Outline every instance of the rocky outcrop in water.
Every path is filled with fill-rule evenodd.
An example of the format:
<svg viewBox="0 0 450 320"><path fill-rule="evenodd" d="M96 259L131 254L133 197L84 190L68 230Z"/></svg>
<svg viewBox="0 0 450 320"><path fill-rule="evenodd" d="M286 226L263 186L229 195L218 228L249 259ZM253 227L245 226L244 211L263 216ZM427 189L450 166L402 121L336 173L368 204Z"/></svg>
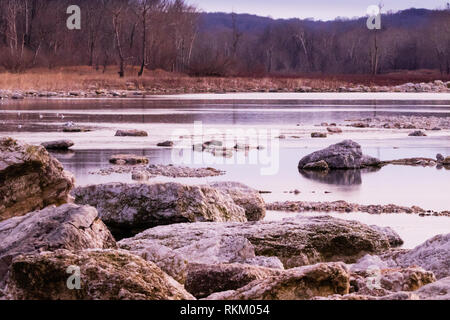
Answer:
<svg viewBox="0 0 450 320"><path fill-rule="evenodd" d="M148 158L144 156L141 156L129 154L121 154L117 155L113 155L109 160L110 164L121 165L129 165L146 164L149 162Z"/></svg>
<svg viewBox="0 0 450 320"><path fill-rule="evenodd" d="M418 130L419 131L414 131L409 134L408 136L415 137L424 137L428 135L422 131Z"/></svg>
<svg viewBox="0 0 450 320"><path fill-rule="evenodd" d="M379 166L380 162L378 159L363 155L360 145L352 140L345 140L345 141L332 145L325 149L313 153L300 160L298 167L301 171L309 164L316 163L320 161L325 161L330 169L359 169L367 167Z"/></svg>
<svg viewBox="0 0 450 320"><path fill-rule="evenodd" d="M115 166L101 169L97 171L90 172L90 174L96 174L105 176L115 173L123 174L124 173L140 173L140 175L146 175L150 178L156 176L162 176L174 178L200 178L209 177L220 176L225 174L225 172L214 168L209 167L205 168L195 168L180 166L170 165L152 164L148 166L139 165Z"/></svg>
<svg viewBox="0 0 450 320"><path fill-rule="evenodd" d="M148 133L147 132L142 130L131 129L129 130L117 130L115 136L120 137L147 137L148 135Z"/></svg>
<svg viewBox="0 0 450 320"><path fill-rule="evenodd" d="M235 203L245 209L245 213L248 221L258 221L263 220L266 214L265 202L258 191L247 186L241 183L235 182L216 182L208 184L212 187L220 190L231 196Z"/></svg>
<svg viewBox="0 0 450 320"><path fill-rule="evenodd" d="M284 272L280 275L271 276L261 280L256 280L237 290L231 291L227 291L213 294L206 299L211 300L305 300L320 296L326 297L335 294L343 295L349 293L349 274L345 265L341 263L323 263L314 265L291 269Z"/></svg>
<svg viewBox="0 0 450 320"><path fill-rule="evenodd" d="M36 253L42 251L51 251L59 249L78 250L93 248L116 248L116 244L114 239L108 229L98 217L97 211L93 207L83 206L79 206L72 204L68 204L58 207L49 207L40 211L31 212L24 216L11 218L0 223L0 286L5 277L13 258L21 254L27 254Z"/></svg>
<svg viewBox="0 0 450 320"><path fill-rule="evenodd" d="M58 141L43 142L41 145L48 150L67 150L74 145L74 142L70 140L56 140Z"/></svg>
<svg viewBox="0 0 450 320"><path fill-rule="evenodd" d="M280 260L285 268L290 268L322 262L336 261L355 262L361 257L368 253L384 252L399 242L397 241L391 246L388 234L354 221L346 221L326 216L321 217L302 217L275 222L235 223L206 223L178 224L153 228L145 231L132 238L126 239L119 242L120 247L140 255L149 260L153 261L168 273L178 279L185 279L186 262L191 263L213 264L224 263L242 263L273 267L274 256Z"/></svg>
<svg viewBox="0 0 450 320"><path fill-rule="evenodd" d="M379 116L371 118L367 118L354 120L345 120L348 121L358 121L361 123L361 127L379 128L390 129L416 129L438 131L444 129L450 129L450 117L436 116L410 116L402 115L400 116Z"/></svg>
<svg viewBox="0 0 450 320"><path fill-rule="evenodd" d="M16 216L20 216L32 211L41 209L52 204L59 205L66 203L70 200L69 192L74 187L74 179L72 175L64 170L60 162L50 155L43 146L39 146L29 145L15 140L11 138L0 138L0 221L6 219Z"/></svg>
<svg viewBox="0 0 450 320"><path fill-rule="evenodd" d="M216 221L220 222L233 221L242 222L247 221L244 209L237 205L230 196L216 189L206 186L192 186L173 183L139 184L112 183L100 185L93 185L75 189L74 193L76 204L86 204L96 207L101 218L114 234L120 237L135 234L151 227L176 223Z"/></svg>
<svg viewBox="0 0 450 320"><path fill-rule="evenodd" d="M343 212L347 213L354 212L363 212L371 214L405 213L410 214L418 214L422 216L450 216L450 211L445 211L439 212L425 209L415 206L410 207L400 206L392 204L384 205L365 205L350 203L345 201L323 202L293 201L287 201L283 202L266 203L266 209L271 211L302 212Z"/></svg>
<svg viewBox="0 0 450 320"><path fill-rule="evenodd" d="M11 268L6 295L9 299L22 300L191 300L195 299L180 284L160 270L156 265L124 251L118 250L87 250L75 253L65 250L58 250L54 252L43 252L33 255L25 255L15 258ZM68 284L77 286L76 280L71 281L69 277L76 271L68 269L69 265L79 269L80 278L79 289L69 289Z"/></svg>

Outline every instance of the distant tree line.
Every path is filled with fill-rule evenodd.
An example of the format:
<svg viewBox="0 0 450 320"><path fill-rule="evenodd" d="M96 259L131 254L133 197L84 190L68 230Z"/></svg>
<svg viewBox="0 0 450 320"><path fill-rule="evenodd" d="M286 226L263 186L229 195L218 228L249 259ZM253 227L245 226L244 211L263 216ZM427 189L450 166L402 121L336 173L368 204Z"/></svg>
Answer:
<svg viewBox="0 0 450 320"><path fill-rule="evenodd" d="M20 72L33 67L49 67L86 65L101 71L112 65L117 65L119 76L125 76L126 66L136 66L139 77L148 69L161 69L203 76L254 75L292 75L301 73L348 74L375 74L398 70L438 69L442 74L450 74L450 10L420 10L414 9L382 15L382 30L367 30L365 18L355 19L338 19L326 22L309 20L276 20L248 15L202 13L182 0L0 0L0 67L13 72ZM68 30L66 26L68 7L74 3L81 8L81 30Z"/></svg>

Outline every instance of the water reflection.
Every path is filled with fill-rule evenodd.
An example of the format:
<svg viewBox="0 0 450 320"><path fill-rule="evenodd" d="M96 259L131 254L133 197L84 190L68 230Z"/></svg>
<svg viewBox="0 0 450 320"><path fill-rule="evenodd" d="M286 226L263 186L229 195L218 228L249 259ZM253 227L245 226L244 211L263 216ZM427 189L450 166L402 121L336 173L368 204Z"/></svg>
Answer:
<svg viewBox="0 0 450 320"><path fill-rule="evenodd" d="M320 182L326 184L347 186L362 185L362 173L375 172L380 170L380 168L369 168L371 169L345 170L317 171L303 170L299 170L300 174L304 177L308 179Z"/></svg>

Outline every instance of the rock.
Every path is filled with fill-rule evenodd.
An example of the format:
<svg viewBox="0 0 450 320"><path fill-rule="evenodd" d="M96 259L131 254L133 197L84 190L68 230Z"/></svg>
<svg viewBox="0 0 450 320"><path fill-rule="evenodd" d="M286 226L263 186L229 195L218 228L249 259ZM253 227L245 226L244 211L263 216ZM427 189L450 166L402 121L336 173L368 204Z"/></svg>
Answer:
<svg viewBox="0 0 450 320"><path fill-rule="evenodd" d="M419 130L420 131L415 131L409 134L409 136L413 136L418 137L423 136L427 136L425 133Z"/></svg>
<svg viewBox="0 0 450 320"><path fill-rule="evenodd" d="M437 162L441 163L444 162L444 158L445 159L443 155L441 154L437 154L436 157Z"/></svg>
<svg viewBox="0 0 450 320"><path fill-rule="evenodd" d="M450 234L445 235L438 235L413 249L401 254L394 258L394 261L400 266L404 267L415 266L419 266L425 269L425 270L434 272L438 280L450 276Z"/></svg>
<svg viewBox="0 0 450 320"><path fill-rule="evenodd" d="M227 291L210 295L206 300L307 300L317 296L327 297L334 294L344 295L349 293L349 275L345 265L341 263L333 263L325 264L323 263L310 266L302 267L289 270L278 276L271 276L267 278L253 281L244 287L234 291Z"/></svg>
<svg viewBox="0 0 450 320"><path fill-rule="evenodd" d="M174 146L174 142L172 141L167 141L159 143L156 145L159 147L172 147Z"/></svg>
<svg viewBox="0 0 450 320"><path fill-rule="evenodd" d="M370 227L375 230L383 234L388 238L390 245L394 247L398 247L404 244L403 240L399 237L399 236L392 228L388 227L382 227L375 225L371 225Z"/></svg>
<svg viewBox="0 0 450 320"><path fill-rule="evenodd" d="M369 126L369 124L361 122L357 122L359 123L354 123L350 125L351 127L360 128L368 128Z"/></svg>
<svg viewBox="0 0 450 320"><path fill-rule="evenodd" d="M16 93L12 95L11 98L11 99L16 100L23 100L24 98L24 96L20 93Z"/></svg>
<svg viewBox="0 0 450 320"><path fill-rule="evenodd" d="M328 132L333 133L341 133L343 132L341 128L335 127L327 127Z"/></svg>
<svg viewBox="0 0 450 320"><path fill-rule="evenodd" d="M205 186L192 186L173 183L139 184L111 183L77 188L74 192L76 204L88 204L96 207L101 218L117 237L133 235L146 229L156 226L177 223L215 221L221 222L232 221L242 222L247 221L244 209L236 205L230 196L216 189Z"/></svg>
<svg viewBox="0 0 450 320"><path fill-rule="evenodd" d="M345 140L345 141L332 145L325 149L313 153L300 160L298 167L302 169L308 164L321 161L325 161L330 169L357 169L374 166L380 166L380 160L362 154L361 146L357 143L351 140Z"/></svg>
<svg viewBox="0 0 450 320"><path fill-rule="evenodd" d="M208 141L204 142L204 145L208 147L221 147L223 146L223 142L215 140L210 140L212 141Z"/></svg>
<svg viewBox="0 0 450 320"><path fill-rule="evenodd" d="M71 127L65 127L63 128L63 132L68 133L75 133L86 132L90 132L91 130L87 128L77 126L73 126Z"/></svg>
<svg viewBox="0 0 450 320"><path fill-rule="evenodd" d="M149 162L148 158L144 156L133 155L129 154L120 154L118 155L114 155L110 158L109 162L116 165L129 165L144 164L148 164Z"/></svg>
<svg viewBox="0 0 450 320"><path fill-rule="evenodd" d="M42 146L48 150L67 150L74 145L74 142L70 140L59 140L57 141L45 142L41 144Z"/></svg>
<svg viewBox="0 0 450 320"><path fill-rule="evenodd" d="M146 131L140 130L132 129L130 130L117 130L115 136L126 137L124 136L137 137L144 137L148 136L148 133Z"/></svg>
<svg viewBox="0 0 450 320"><path fill-rule="evenodd" d="M393 160L387 161L383 161L382 164L383 165L391 164L396 165L418 166L435 166L437 162L433 159L428 158L424 158L418 157L420 158L410 158Z"/></svg>
<svg viewBox="0 0 450 320"><path fill-rule="evenodd" d="M125 239L120 242L121 247L141 255L145 255L148 248L163 247L170 249L172 253L178 253L184 256L187 261L209 264L220 263L244 263L255 256L276 257L280 259L286 269L320 262L341 261L348 263L354 263L361 257L369 253L380 253L392 248L386 235L372 228L355 221L347 221L326 216L314 217L299 217L292 219L285 219L281 221L244 223L206 223L176 224L168 226L161 226L144 231L133 238ZM234 245L226 244L230 242Z"/></svg>
<svg viewBox="0 0 450 320"><path fill-rule="evenodd" d="M407 268L381 268L377 265L368 265L366 270L361 270L356 272L352 271L350 283L351 287L350 291L360 295L365 295L375 297L387 296L393 293L402 292L410 292L415 291L425 285L435 282L436 279L433 273L417 267Z"/></svg>
<svg viewBox="0 0 450 320"><path fill-rule="evenodd" d="M251 149L250 145L246 144L237 143L236 145L235 143L234 149L237 150L249 150Z"/></svg>
<svg viewBox="0 0 450 320"><path fill-rule="evenodd" d="M226 172L213 168L209 167L205 168L195 168L178 166L170 165L156 165L152 164L145 168L145 171L153 175L158 175L175 178L185 178L189 177L194 178L200 178L217 176L224 175Z"/></svg>
<svg viewBox="0 0 450 320"><path fill-rule="evenodd" d="M242 264L218 264L214 265L196 264L190 264L187 271L187 276L185 284L185 289L199 299L204 298L216 292L219 292L231 290L236 290L245 286L255 280L261 280L272 276L281 275L284 270L266 268L257 266Z"/></svg>
<svg viewBox="0 0 450 320"><path fill-rule="evenodd" d="M146 181L155 176L152 176L148 173L145 171L133 171L132 174L132 180L137 181Z"/></svg>
<svg viewBox="0 0 450 320"><path fill-rule="evenodd" d="M83 207L72 204L68 204L58 207L48 207L40 211L31 212L24 216L9 219L0 223L0 287L13 258L20 254L35 253L41 251L52 251L58 249L79 250L91 248L115 248L116 244L114 239L108 229L98 217L97 211L94 208L86 206Z"/></svg>
<svg viewBox="0 0 450 320"><path fill-rule="evenodd" d="M314 138L326 138L327 136L327 134L326 133L314 132L312 134L311 132L311 137Z"/></svg>
<svg viewBox="0 0 450 320"><path fill-rule="evenodd" d="M34 255L20 256L14 259L8 281L8 288L7 295L13 300L191 300L195 299L180 284L163 272L154 264L124 251L118 250L87 250L75 253L65 250L58 250L54 252L44 252ZM69 266L78 267L80 272L80 289L72 290L68 288ZM76 284L75 280L72 284Z"/></svg>
<svg viewBox="0 0 450 320"><path fill-rule="evenodd" d="M418 296L420 300L450 300L450 277L447 277L435 282L427 285L420 288L418 291L413 293Z"/></svg>
<svg viewBox="0 0 450 320"><path fill-rule="evenodd" d="M320 171L328 171L329 169L327 162L323 160L315 162L306 164L303 168L303 170Z"/></svg>
<svg viewBox="0 0 450 320"><path fill-rule="evenodd" d="M255 256L254 248L246 238L238 236L220 236L216 238L206 239L203 241L197 241L189 245L173 248L154 241L136 241L133 239L125 239L120 242L120 247L143 257L143 258L156 264L163 270L181 283L185 283L189 265L193 263L208 264L238 263L242 263L277 269L285 269L277 257L269 257Z"/></svg>
<svg viewBox="0 0 450 320"><path fill-rule="evenodd" d="M69 173L64 170L60 162L50 155L43 146L35 146L22 143L10 138L0 138L0 221L6 219L16 216L20 216L32 211L41 209L52 204L60 205L70 201L69 191L74 187L74 177Z"/></svg>
<svg viewBox="0 0 450 320"><path fill-rule="evenodd" d="M212 187L216 188L224 192L230 196L238 206L244 208L247 220L250 221L258 221L263 220L266 214L265 202L257 190L251 188L243 184L236 182L216 182L208 184Z"/></svg>
<svg viewBox="0 0 450 320"><path fill-rule="evenodd" d="M445 165L450 165L450 156L448 157L447 157L443 160L442 164Z"/></svg>

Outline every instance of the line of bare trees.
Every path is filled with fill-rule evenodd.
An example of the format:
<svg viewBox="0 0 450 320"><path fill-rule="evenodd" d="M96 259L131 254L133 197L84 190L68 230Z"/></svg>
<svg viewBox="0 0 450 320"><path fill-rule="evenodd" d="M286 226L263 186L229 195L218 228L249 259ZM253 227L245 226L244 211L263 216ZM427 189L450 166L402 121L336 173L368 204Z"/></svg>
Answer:
<svg viewBox="0 0 450 320"><path fill-rule="evenodd" d="M118 72L121 77L125 75L125 65L141 66L137 75L142 75L146 68L160 68L172 71L187 72L197 31L198 14L196 9L188 5L182 0L0 0L0 65L13 72L18 72L34 66L45 66L50 68L67 65L87 65L99 69L105 69L108 65L116 64L120 67ZM68 7L75 4L81 8L81 30L68 30L66 23L68 16L66 12Z"/></svg>
<svg viewBox="0 0 450 320"><path fill-rule="evenodd" d="M251 22L246 15L225 15L225 23L213 28L205 27L204 20L209 15L201 13L183 0L0 0L0 67L13 72L20 72L32 67L46 67L86 65L101 71L112 65L117 65L119 77L125 76L126 65L137 66L137 76L142 76L147 69L161 69L198 75L250 75L310 73L358 73L375 74L395 70L439 69L441 73L450 74L450 10L426 11L418 24L411 23L418 12L411 10L400 13L383 15L383 29L375 31L366 29L365 19L318 22L307 20L271 20L256 28L248 27ZM81 30L67 30L67 7L74 4L81 8Z"/></svg>

